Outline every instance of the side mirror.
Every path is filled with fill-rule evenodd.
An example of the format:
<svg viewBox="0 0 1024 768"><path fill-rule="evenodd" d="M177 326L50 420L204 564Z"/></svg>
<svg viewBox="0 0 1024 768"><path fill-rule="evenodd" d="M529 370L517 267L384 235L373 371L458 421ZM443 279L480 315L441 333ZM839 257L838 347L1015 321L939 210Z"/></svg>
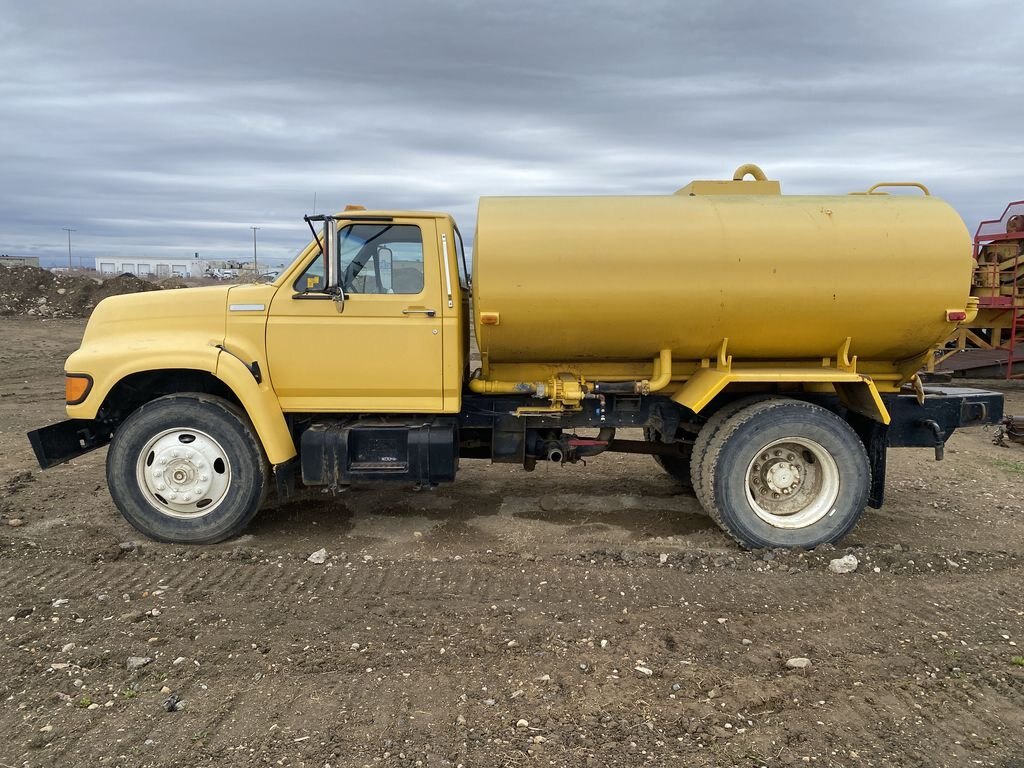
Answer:
<svg viewBox="0 0 1024 768"><path fill-rule="evenodd" d="M385 246L378 246L376 253L376 260L377 272L382 292L388 294L393 294L393 253L391 249Z"/></svg>
<svg viewBox="0 0 1024 768"><path fill-rule="evenodd" d="M338 229L337 220L328 217L324 222L323 235L326 283L325 289L333 298L337 310L340 314L344 310L345 298L344 286L340 284L338 252Z"/></svg>

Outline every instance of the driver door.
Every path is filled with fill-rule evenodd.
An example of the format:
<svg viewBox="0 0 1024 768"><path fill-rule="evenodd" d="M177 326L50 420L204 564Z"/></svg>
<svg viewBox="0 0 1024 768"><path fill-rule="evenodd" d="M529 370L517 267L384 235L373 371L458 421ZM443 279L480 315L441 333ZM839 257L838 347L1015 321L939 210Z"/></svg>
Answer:
<svg viewBox="0 0 1024 768"><path fill-rule="evenodd" d="M391 218L387 220L340 222L338 233L339 282L344 285L346 298L341 312L333 298L321 292L324 285L323 254L311 259L294 283L278 290L271 303L267 328L267 353L270 378L285 412L441 412L443 408L442 290L436 228L433 219Z"/></svg>

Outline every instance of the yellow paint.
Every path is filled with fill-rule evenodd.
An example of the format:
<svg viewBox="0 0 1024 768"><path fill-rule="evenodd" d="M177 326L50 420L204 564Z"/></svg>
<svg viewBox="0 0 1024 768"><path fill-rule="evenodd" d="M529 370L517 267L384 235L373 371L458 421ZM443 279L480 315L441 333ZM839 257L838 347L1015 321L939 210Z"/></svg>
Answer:
<svg viewBox="0 0 1024 768"><path fill-rule="evenodd" d="M809 386L821 386L821 373L796 373L816 361L836 359L840 347L859 374L877 381L876 391L895 391L915 373L914 364L956 324L947 320L947 310L973 311L968 302L972 261L969 234L954 209L935 197L902 195L782 196L757 169L739 168L733 181L695 183L673 195L642 197L483 198L480 203L474 252L475 304L489 313L501 313L500 326L476 321L485 377L509 381L544 381L555 372L569 372L585 381L643 379L650 355L667 348L674 362L669 392L676 390L707 360L715 360L725 337L736 369L785 370L780 382L802 375Z"/></svg>
<svg viewBox="0 0 1024 768"><path fill-rule="evenodd" d="M541 395L534 410L578 409L595 381L635 381L639 392L661 392L697 412L729 386L778 391L836 392L848 407L887 424L889 417L879 392L896 392L952 327L947 312L978 311L967 301L972 263L969 237L957 214L938 198L877 193L843 196L787 196L756 167L742 166L730 181L695 181L675 194L643 197L482 198L473 259L477 335L483 360L482 375L467 382L473 392ZM296 294L295 285L319 251L312 242L272 285L204 288L116 297L101 303L90 321L82 345L68 360L67 372L90 374L95 382L84 403L66 408L70 417L92 418L115 384L133 372L184 369L209 372L228 385L245 407L272 463L296 455L285 417L288 412L458 413L468 356L468 322L459 280L453 220L445 213L384 212L397 223L421 226L424 245L424 289L418 294L351 294L341 311L331 297ZM258 383L245 365L258 363L263 379ZM452 293L450 303L444 265L446 256Z"/></svg>
<svg viewBox="0 0 1024 768"><path fill-rule="evenodd" d="M218 357L216 375L229 386L245 408L272 464L282 463L297 453L275 390L265 343L268 309L277 290L272 284L235 285L229 292L227 304L228 308L223 346L225 351ZM258 363L262 381L258 383L244 364ZM233 311L231 307L263 307L263 310L252 309Z"/></svg>
<svg viewBox="0 0 1024 768"><path fill-rule="evenodd" d="M670 349L662 349L659 353L659 357L654 360L654 372L652 378L643 388L650 392L656 392L661 390L668 386L672 378L672 353Z"/></svg>
<svg viewBox="0 0 1024 768"><path fill-rule="evenodd" d="M226 317L227 285L211 288L198 288L185 291L167 291L119 296L104 300L97 306L89 320L81 345L65 362L67 373L83 373L93 376L94 384L86 400L80 404L67 407L68 417L91 419L116 383L130 374L175 368L215 373L220 352L215 346L223 342Z"/></svg>
<svg viewBox="0 0 1024 768"><path fill-rule="evenodd" d="M566 410L579 410L584 399L597 390L580 376L565 371L555 373L546 381L504 381L492 379L472 378L468 383L469 390L478 394L509 394L528 395L550 401L550 406L521 407L516 410L517 415L528 413L554 413ZM635 393L646 395L663 389L670 384L672 377L672 365L671 350L664 349L654 361L652 378L635 381Z"/></svg>
<svg viewBox="0 0 1024 768"><path fill-rule="evenodd" d="M271 464L280 464L295 456L297 452L278 400L267 379L258 384L241 361L223 352L218 358L216 376L227 384L239 399L263 445L267 457Z"/></svg>
<svg viewBox="0 0 1024 768"><path fill-rule="evenodd" d="M439 254L437 225L433 218L396 217L394 224L417 224L422 230L424 245L424 288L419 294L349 294L342 312L330 297L296 294L288 282L272 296L266 327L266 345L269 371L283 411L309 412L445 412L445 400L443 331L455 333L459 307L447 307ZM309 249L296 278L316 255L315 249ZM408 310L434 310L434 317L423 313L404 313ZM457 348L448 353L458 358Z"/></svg>
<svg viewBox="0 0 1024 768"><path fill-rule="evenodd" d="M690 196L695 195L718 195L722 194L737 195L777 195L781 194L781 187L779 181L769 180L759 166L752 164L745 164L736 169L731 180L695 180L675 192L676 195ZM745 180L746 175L752 176L754 180Z"/></svg>
<svg viewBox="0 0 1024 768"><path fill-rule="evenodd" d="M890 424L890 417L874 382L868 377L835 369L821 369L817 370L772 368L737 370L723 370L716 368L705 368L695 373L671 396L674 401L698 413L731 384L782 384L805 385L824 384L833 387L847 406L885 424Z"/></svg>
<svg viewBox="0 0 1024 768"><path fill-rule="evenodd" d="M259 385L242 363L221 351L217 345L224 345L248 361L261 361L261 369L266 370L259 340L262 335L259 319L235 320L227 310L229 299L243 293L245 304L255 300L252 291L273 294L271 286L219 286L112 297L100 303L92 314L81 345L67 360L64 368L70 373L87 373L93 377L94 384L85 402L65 408L70 418L95 419L99 408L115 385L129 375L142 372L168 370L193 370L207 372L221 379L239 399L252 421L271 463L281 463L294 456L296 451L279 404L267 378ZM229 343L226 338L226 326L235 326L235 336ZM251 326L241 333L242 323Z"/></svg>

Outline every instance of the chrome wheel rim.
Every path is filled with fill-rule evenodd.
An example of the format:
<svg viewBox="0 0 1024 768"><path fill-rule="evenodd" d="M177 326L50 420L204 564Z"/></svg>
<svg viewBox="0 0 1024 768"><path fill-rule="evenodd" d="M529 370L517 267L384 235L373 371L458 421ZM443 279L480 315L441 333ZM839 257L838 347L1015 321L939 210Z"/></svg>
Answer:
<svg viewBox="0 0 1024 768"><path fill-rule="evenodd" d="M826 449L815 441L802 437L787 437L773 442L761 448L747 466L745 482L746 498L758 518L774 527L786 529L804 528L818 522L833 511L840 489L840 474L836 461Z"/></svg>
<svg viewBox="0 0 1024 768"><path fill-rule="evenodd" d="M200 430L180 427L163 431L149 440L140 452L137 461L137 478L140 488L148 503L162 514L181 519L195 519L210 514L225 500L231 480L231 464L222 446L208 434Z"/></svg>

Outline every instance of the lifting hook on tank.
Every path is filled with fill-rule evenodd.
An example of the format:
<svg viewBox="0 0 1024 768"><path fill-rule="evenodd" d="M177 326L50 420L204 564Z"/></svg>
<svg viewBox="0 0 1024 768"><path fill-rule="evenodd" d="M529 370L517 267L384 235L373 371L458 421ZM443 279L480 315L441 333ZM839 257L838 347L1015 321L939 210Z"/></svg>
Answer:
<svg viewBox="0 0 1024 768"><path fill-rule="evenodd" d="M733 181L742 181L748 173L757 181L767 181L767 176L759 166L751 163L740 165L734 172L733 177Z"/></svg>

